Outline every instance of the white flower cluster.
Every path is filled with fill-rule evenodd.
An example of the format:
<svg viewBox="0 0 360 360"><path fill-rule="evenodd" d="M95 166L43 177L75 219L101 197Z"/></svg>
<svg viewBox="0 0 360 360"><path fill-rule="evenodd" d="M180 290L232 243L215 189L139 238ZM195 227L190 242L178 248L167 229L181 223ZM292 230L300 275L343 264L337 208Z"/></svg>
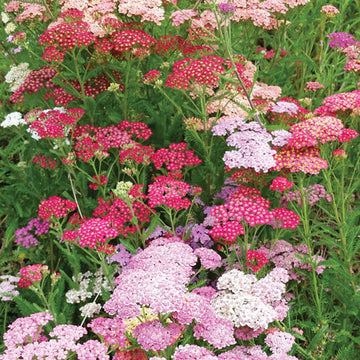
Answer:
<svg viewBox="0 0 360 360"><path fill-rule="evenodd" d="M19 112L13 112L8 114L7 114L4 121L0 124L0 126L4 128L8 127L21 125L26 124L25 120L23 118L21 113Z"/></svg>
<svg viewBox="0 0 360 360"><path fill-rule="evenodd" d="M73 289L69 290L66 294L66 301L69 303L78 303L84 301L89 298L100 293L102 288L108 291L112 291L112 288L103 274L101 267L94 273L88 271L85 273L81 273L76 277L71 278L78 283L78 289Z"/></svg>
<svg viewBox="0 0 360 360"><path fill-rule="evenodd" d="M274 274L271 273L261 280L257 280L254 275L248 275L239 270L234 269L226 273L220 277L217 286L219 290L217 294L212 298L211 304L218 316L232 322L235 327L247 326L256 330L260 328L266 329L271 322L278 319L279 315L277 311L275 302L282 300L282 295L285 291L285 282L289 279L286 270L279 268L273 270Z"/></svg>
<svg viewBox="0 0 360 360"><path fill-rule="evenodd" d="M97 303L93 302L90 302L81 307L80 308L81 315L84 317L88 317L90 318L99 313L101 309L101 305Z"/></svg>
<svg viewBox="0 0 360 360"><path fill-rule="evenodd" d="M20 88L20 87L24 82L24 81L31 71L29 68L29 64L25 62L23 63L18 64L20 65L12 65L9 71L5 76L5 82L9 84L10 84L10 92L14 92Z"/></svg>
<svg viewBox="0 0 360 360"><path fill-rule="evenodd" d="M121 199L126 200L126 199L130 199L133 197L130 195L128 195L128 192L132 189L133 185L133 183L129 181L125 182L123 181L117 182L116 189L113 189L114 194Z"/></svg>

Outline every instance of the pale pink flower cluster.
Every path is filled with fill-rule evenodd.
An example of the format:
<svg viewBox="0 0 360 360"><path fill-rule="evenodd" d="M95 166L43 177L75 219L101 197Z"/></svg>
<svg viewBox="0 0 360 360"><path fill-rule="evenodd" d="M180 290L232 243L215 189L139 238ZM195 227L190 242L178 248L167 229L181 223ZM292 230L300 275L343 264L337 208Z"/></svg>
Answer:
<svg viewBox="0 0 360 360"><path fill-rule="evenodd" d="M315 81L316 82L307 82L306 84L305 91L312 91L314 92L318 90L319 89L325 88L323 87L325 86L320 83Z"/></svg>
<svg viewBox="0 0 360 360"><path fill-rule="evenodd" d="M141 16L141 20L142 22L146 21L153 22L158 25L160 25L162 20L164 20L164 15L165 11L162 5L162 0L119 0L118 9L119 14L124 14L129 17L136 16Z"/></svg>
<svg viewBox="0 0 360 360"><path fill-rule="evenodd" d="M247 20L253 22L254 25L266 29L274 29L278 28L279 23L275 16L278 14L285 14L290 9L300 5L304 5L311 0L268 0L264 1L258 0L233 0L232 3L235 8L233 15L231 18L234 21L238 22ZM224 0L217 0L215 1L218 5L224 3ZM213 0L206 0L205 3L213 3Z"/></svg>
<svg viewBox="0 0 360 360"><path fill-rule="evenodd" d="M49 19L48 15L46 14L47 10L45 6L40 3L41 2L35 3L16 1L10 1L5 7L5 12L13 12L18 13L15 18L15 21L21 24L22 22L27 21L32 21L36 20L45 21Z"/></svg>
<svg viewBox="0 0 360 360"><path fill-rule="evenodd" d="M326 5L322 7L320 12L325 14L327 16L325 17L332 18L336 16L336 15L340 13L338 9L335 6L331 5Z"/></svg>
<svg viewBox="0 0 360 360"><path fill-rule="evenodd" d="M101 25L102 21L106 18L112 18L116 19L114 12L116 5L117 0L59 0L59 4L61 5L61 12L64 12L68 10L79 10L83 12L83 17L82 21L86 22L89 26L89 30L96 36L103 36L107 33ZM60 17L54 22L49 25L49 28L53 27L65 21L64 19Z"/></svg>
<svg viewBox="0 0 360 360"><path fill-rule="evenodd" d="M41 312L32 314L28 317L19 317L9 326L7 331L4 335L4 344L6 348L5 352L0 356L0 360L31 359L54 359L63 360L68 359L71 354L76 354L78 360L109 360L108 347L96 340L89 340L84 343L77 343L78 340L87 334L87 330L81 326L71 325L58 325L53 328L48 337L43 335L43 328L49 321L53 321L54 317L50 314Z"/></svg>
<svg viewBox="0 0 360 360"><path fill-rule="evenodd" d="M175 26L179 26L183 24L184 22L189 20L198 14L198 11L190 9L181 9L183 10L176 11L170 15L170 19L172 20L172 25Z"/></svg>

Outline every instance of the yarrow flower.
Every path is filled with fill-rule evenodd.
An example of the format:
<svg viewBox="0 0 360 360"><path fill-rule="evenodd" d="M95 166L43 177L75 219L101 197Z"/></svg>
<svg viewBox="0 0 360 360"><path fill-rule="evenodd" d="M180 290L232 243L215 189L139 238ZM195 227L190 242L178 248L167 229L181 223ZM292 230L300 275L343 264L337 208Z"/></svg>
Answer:
<svg viewBox="0 0 360 360"><path fill-rule="evenodd" d="M51 219L53 217L58 218L67 216L69 212L73 211L77 208L77 203L69 200L63 199L57 196L53 196L46 200L42 200L39 206L38 216L45 220Z"/></svg>
<svg viewBox="0 0 360 360"><path fill-rule="evenodd" d="M336 15L340 13L338 9L334 6L332 5L326 5L321 8L320 12L326 15L327 18L332 18L336 16Z"/></svg>
<svg viewBox="0 0 360 360"><path fill-rule="evenodd" d="M218 7L219 11L225 12L226 13L233 12L237 9L236 8L232 3L221 3Z"/></svg>
<svg viewBox="0 0 360 360"><path fill-rule="evenodd" d="M316 82L307 82L306 84L305 91L311 91L315 92L320 89L324 88L324 85L320 84L322 83Z"/></svg>
<svg viewBox="0 0 360 360"><path fill-rule="evenodd" d="M38 243L38 241L34 235L38 235L47 234L49 230L50 226L50 222L46 220L43 220L39 217L29 221L28 225L22 228L16 230L14 234L16 238L14 242L18 245L22 244L21 245L27 248L31 246L36 246Z"/></svg>
<svg viewBox="0 0 360 360"><path fill-rule="evenodd" d="M29 265L24 267L20 269L19 273L21 277L18 284L19 287L24 288L31 286L34 282L38 282L42 280L44 275L50 273L50 272L47 265L37 264L35 265Z"/></svg>
<svg viewBox="0 0 360 360"><path fill-rule="evenodd" d="M286 113L290 115L294 115L298 113L299 107L295 103L283 101L279 101L272 106L270 111L272 112L279 113Z"/></svg>
<svg viewBox="0 0 360 360"><path fill-rule="evenodd" d="M247 254L246 255L246 264L244 265L251 267L251 268L254 272L258 272L263 266L269 262L265 254L261 253L259 253L256 251L248 250Z"/></svg>
<svg viewBox="0 0 360 360"><path fill-rule="evenodd" d="M348 155L347 154L345 150L341 149L337 149L333 151L333 155L335 159L346 159Z"/></svg>
<svg viewBox="0 0 360 360"><path fill-rule="evenodd" d="M15 297L19 295L19 291L16 290L16 288L20 279L21 278L13 276L7 275L3 275L1 276L0 277L0 301L12 301Z"/></svg>
<svg viewBox="0 0 360 360"><path fill-rule="evenodd" d="M23 118L22 114L19 112L14 112L7 114L4 121L0 124L0 126L4 128L12 126L26 125L26 121Z"/></svg>
<svg viewBox="0 0 360 360"><path fill-rule="evenodd" d="M270 184L270 189L274 191L279 190L281 193L287 190L291 189L294 184L293 182L287 180L287 178L283 177L278 177L274 179L273 180L271 186Z"/></svg>

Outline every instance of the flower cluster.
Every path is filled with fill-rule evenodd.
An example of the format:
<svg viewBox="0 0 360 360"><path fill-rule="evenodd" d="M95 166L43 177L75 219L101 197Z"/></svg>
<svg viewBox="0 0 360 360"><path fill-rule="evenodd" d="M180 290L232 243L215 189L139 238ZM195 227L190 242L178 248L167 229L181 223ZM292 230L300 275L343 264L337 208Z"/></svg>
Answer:
<svg viewBox="0 0 360 360"><path fill-rule="evenodd" d="M24 82L27 77L30 73L31 71L29 68L29 64L27 63L21 63L18 65L13 65L11 66L9 71L8 72L5 76L5 82L9 84L10 88L8 89L12 92L14 92L20 88L20 87Z"/></svg>
<svg viewBox="0 0 360 360"><path fill-rule="evenodd" d="M292 188L294 184L294 183L290 181L289 182L287 178L283 177L276 177L272 182L270 186L270 189L274 191L279 190L281 193Z"/></svg>
<svg viewBox="0 0 360 360"><path fill-rule="evenodd" d="M272 137L261 125L256 122L251 122L247 123L239 118L230 118L232 117L223 120L212 128L213 135L222 135L229 131L230 133L226 140L228 145L235 148L237 150L230 150L225 152L223 159L227 167L231 168L252 168L258 172L261 170L265 172L276 165L273 157L276 153L276 151L271 149L269 142L272 141Z"/></svg>
<svg viewBox="0 0 360 360"><path fill-rule="evenodd" d="M47 234L49 230L50 226L50 222L46 220L43 220L39 217L29 221L28 225L22 228L16 230L14 234L16 238L15 237L15 242L17 245L21 245L27 248L31 246L37 246L38 242L34 235L38 235ZM31 233L34 232L34 234Z"/></svg>
<svg viewBox="0 0 360 360"><path fill-rule="evenodd" d="M216 295L212 298L211 303L217 315L232 322L236 328L247 326L255 330L260 328L264 329L268 328L269 324L276 320L283 320L284 317L277 312L277 307L282 307L284 303L278 304L282 299L282 295L286 289L285 283L290 279L286 270L281 268L275 268L265 277L259 280L256 279L255 275L245 275L242 271L234 269L226 273L219 278L217 285L218 291Z"/></svg>
<svg viewBox="0 0 360 360"><path fill-rule="evenodd" d="M43 278L44 274L48 274L50 272L47 265L37 264L33 265L28 265L20 269L19 273L21 276L20 281L19 279L18 286L21 288L25 288L31 286L35 282L40 282Z"/></svg>
<svg viewBox="0 0 360 360"><path fill-rule="evenodd" d="M7 275L4 275L0 276L0 301L9 301L13 300L13 298L19 295L19 291L16 290L17 285L18 287L19 278L14 276Z"/></svg>
<svg viewBox="0 0 360 360"><path fill-rule="evenodd" d="M159 169L163 166L165 166L168 172L169 176L176 178L181 178L182 176L181 171L183 167L190 166L194 166L199 164L203 161L195 155L193 150L188 150L186 149L188 145L183 142L178 144L174 143L169 146L169 149L165 148L160 149L156 151L151 155L150 160L153 162L156 169Z"/></svg>
<svg viewBox="0 0 360 360"><path fill-rule="evenodd" d="M234 344L233 327L229 322L218 318L210 306L209 300L198 294L188 292L186 286L194 272L192 268L197 262L197 258L190 247L176 238L169 239L157 238L146 249L131 258L128 265L122 273L115 281L117 286L110 299L105 303L104 308L109 314L124 319L136 316L141 316L142 306L146 306L156 313L165 314L169 313L173 314L170 319L172 325L166 330L157 322L151 321L140 325L140 329L135 328L133 334L139 336L138 341L142 342L144 347L155 349L164 349L173 342L174 337L178 336L184 326L190 325L195 318L194 337L206 340L216 348L222 348ZM169 332L171 333L162 338L161 334ZM153 334L149 334L149 329L153 329ZM144 333L148 334L146 339Z"/></svg>
<svg viewBox="0 0 360 360"><path fill-rule="evenodd" d="M108 360L111 358L107 355L108 347L96 340L88 340L83 343L76 343L88 332L84 327L72 325L58 325L53 328L48 337L43 334L44 328L49 322L55 319L50 313L35 313L27 317L20 317L14 321L4 335L4 341L6 348L5 352L0 357L1 360L27 358L53 358L64 359L73 354L77 354L77 359L82 360L96 359L101 360Z"/></svg>
<svg viewBox="0 0 360 360"><path fill-rule="evenodd" d="M90 184L89 183L89 188L95 190L100 186L107 184L108 180L108 179L105 174L100 174L102 175L94 175L93 177L94 181Z"/></svg>
<svg viewBox="0 0 360 360"><path fill-rule="evenodd" d="M46 200L42 200L39 206L38 215L41 219L48 220L48 219L66 217L68 213L75 210L77 206L76 202L74 202L69 200L63 199L57 196L53 196Z"/></svg>
<svg viewBox="0 0 360 360"><path fill-rule="evenodd" d="M40 167L49 168L56 168L57 162L57 160L55 159L49 158L44 156L40 154L36 154L31 160L31 162L32 162L39 165Z"/></svg>
<svg viewBox="0 0 360 360"><path fill-rule="evenodd" d="M168 87L188 90L194 82L203 85L205 84L216 88L220 79L216 73L223 74L225 71L223 58L208 55L196 60L189 58L185 58L173 64L173 73L170 74L164 86Z"/></svg>
<svg viewBox="0 0 360 360"><path fill-rule="evenodd" d="M309 256L307 247L303 245L296 245L294 246L284 240L277 240L275 244L272 249L269 249L269 246L259 248L257 251L266 255L267 259L271 262L278 268L287 269L290 279L294 279L298 280L302 278L296 271L296 269L303 269L308 271L312 270L311 264L302 260L303 259L308 259ZM325 259L318 255L312 255L311 261L317 264ZM325 267L322 265L316 265L316 271L319 275L324 271Z"/></svg>
<svg viewBox="0 0 360 360"><path fill-rule="evenodd" d="M68 134L70 130L82 116L84 113L84 109L70 109L66 110L62 109L55 109L53 110L49 110L43 111L38 113L36 120L31 121L29 126L30 130L35 131L42 138L64 138Z"/></svg>
<svg viewBox="0 0 360 360"><path fill-rule="evenodd" d="M154 179L153 183L148 186L148 192L147 196L148 200L148 205L152 208L158 206L165 205L176 210L184 209L188 209L191 204L191 202L186 196L191 194L191 186L187 183L176 179L170 176L159 176Z"/></svg>
<svg viewBox="0 0 360 360"><path fill-rule="evenodd" d="M258 272L264 265L268 263L268 260L264 254L256 251L248 250L247 254L246 255L246 266L249 266L254 272Z"/></svg>
<svg viewBox="0 0 360 360"><path fill-rule="evenodd" d="M302 189L302 193L299 189L293 192L288 192L281 197L280 202L281 206L287 207L290 201L297 203L298 206L303 206L303 201L311 206L312 206L323 198L325 198L329 202L333 201L331 195L326 193L326 190L324 186L320 184L314 184Z"/></svg>

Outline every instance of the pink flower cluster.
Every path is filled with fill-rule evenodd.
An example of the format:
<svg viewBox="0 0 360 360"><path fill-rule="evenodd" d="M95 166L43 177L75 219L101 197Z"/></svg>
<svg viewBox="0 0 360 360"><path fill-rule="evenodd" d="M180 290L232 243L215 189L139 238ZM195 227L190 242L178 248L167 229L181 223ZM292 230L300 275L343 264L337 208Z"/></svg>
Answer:
<svg viewBox="0 0 360 360"><path fill-rule="evenodd" d="M169 327L165 328L157 321L146 321L133 331L133 333L143 348L161 350L172 344L175 339L179 336L185 326L193 326L195 338L206 340L216 348L222 348L236 343L233 334L234 328L230 322L216 316L210 304L209 299L198 293L188 291L186 286L194 272L192 268L198 261L190 246L175 238L157 238L145 250L132 257L124 271L115 281L117 286L114 291L110 300L105 303L104 307L105 311L120 318L125 319L141 315L141 308L146 306L156 313L165 314L171 314Z"/></svg>
<svg viewBox="0 0 360 360"><path fill-rule="evenodd" d="M191 195L191 187L188 183L178 180L177 180L170 176L159 176L154 179L153 183L148 186L148 192L147 196L148 200L148 205L152 208L158 206L165 205L176 210L184 209L188 209L192 202L185 196Z"/></svg>
<svg viewBox="0 0 360 360"><path fill-rule="evenodd" d="M209 232L213 239L228 245L235 243L238 235L244 234L244 229L241 222L245 222L250 226L269 224L276 222L278 226L286 228L295 228L299 222L294 218L295 215L292 211L284 209L287 212L285 213L276 209L269 211L270 201L261 196L259 190L241 185L227 197L224 204L213 207L210 212L210 216L215 220L211 223L213 227Z"/></svg>
<svg viewBox="0 0 360 360"><path fill-rule="evenodd" d="M314 117L291 126L290 131L292 135L288 141L288 146L290 146L299 149L305 147L317 146L319 142L323 144L327 142L336 140L340 135L343 128L343 124L341 120L334 117L328 116L321 116L319 117Z"/></svg>
<svg viewBox="0 0 360 360"><path fill-rule="evenodd" d="M333 201L331 195L326 193L326 190L324 186L320 184L315 184L303 189L304 199L306 204L312 206L323 198L324 198L329 202ZM280 200L280 204L285 207L287 207L290 201L295 202L299 206L303 206L303 201L302 196L300 190L295 190L297 191L287 193L282 196Z"/></svg>
<svg viewBox="0 0 360 360"><path fill-rule="evenodd" d="M283 177L276 177L272 182L269 188L274 191L279 190L281 193L292 188L294 184L294 183L290 181L289 182L287 178Z"/></svg>
<svg viewBox="0 0 360 360"><path fill-rule="evenodd" d="M20 269L19 273L20 273L21 277L18 283L18 287L25 288L30 286L33 285L33 282L39 282L43 279L43 275L48 273L50 272L47 265L38 264L34 265L28 265Z"/></svg>
<svg viewBox="0 0 360 360"><path fill-rule="evenodd" d="M50 313L35 313L27 317L20 317L14 321L4 335L5 352L0 357L1 360L19 359L33 359L31 358L46 359L55 358L60 360L64 360L76 354L78 360L111 360L108 354L108 347L97 340L88 340L83 343L76 343L88 332L84 327L72 325L58 325L53 328L48 337L43 334L43 327L55 319Z"/></svg>

